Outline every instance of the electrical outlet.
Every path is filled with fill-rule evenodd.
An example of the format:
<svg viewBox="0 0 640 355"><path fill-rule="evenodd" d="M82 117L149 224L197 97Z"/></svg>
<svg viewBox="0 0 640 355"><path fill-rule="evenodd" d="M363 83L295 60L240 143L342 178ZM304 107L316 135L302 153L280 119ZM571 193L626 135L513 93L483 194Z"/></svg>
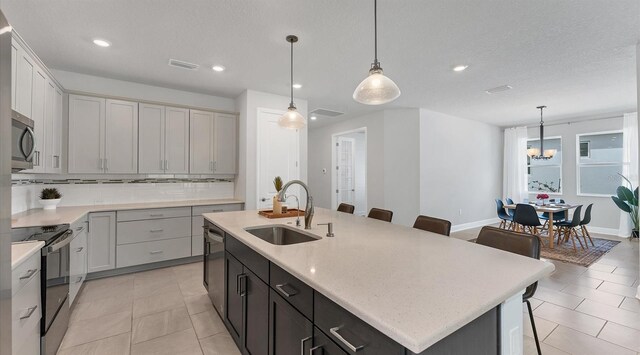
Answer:
<svg viewBox="0 0 640 355"><path fill-rule="evenodd" d="M462 213L462 209L459 209L459 215L462 216L463 212Z"/></svg>

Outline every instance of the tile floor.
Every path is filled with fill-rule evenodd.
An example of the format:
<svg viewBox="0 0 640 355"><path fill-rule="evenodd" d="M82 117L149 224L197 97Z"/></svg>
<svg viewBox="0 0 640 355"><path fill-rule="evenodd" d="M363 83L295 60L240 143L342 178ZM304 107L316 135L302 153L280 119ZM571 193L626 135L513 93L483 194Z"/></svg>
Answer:
<svg viewBox="0 0 640 355"><path fill-rule="evenodd" d="M231 355L239 352L211 304L202 285L202 267L200 263L190 264L92 281L88 282L71 317L69 328L58 355L90 354L94 355L137 354L192 354ZM622 238L621 243L589 268L554 261L556 272L540 281L535 297L531 301L544 355L563 354L599 355L608 354L627 354L640 355L640 301L634 297L639 281L639 243ZM525 333L524 354L537 354L525 306L523 308ZM455 233L451 236L469 240L477 237L478 228Z"/></svg>
<svg viewBox="0 0 640 355"><path fill-rule="evenodd" d="M69 328L58 353L60 355L123 355L162 354L173 355L182 354L229 355L240 354L212 305L202 284L202 263L195 263L91 281L88 281L71 316Z"/></svg>
<svg viewBox="0 0 640 355"><path fill-rule="evenodd" d="M531 302L543 354L548 355L560 354L601 355L627 354L640 355L640 301L634 297L639 283L639 242L631 240L592 234L594 237L621 240L619 244L588 268L551 260L557 268L552 275L540 281L535 295ZM525 337L524 355L537 354L526 307L523 304ZM480 229L472 229L451 234L454 237L467 240L476 238Z"/></svg>

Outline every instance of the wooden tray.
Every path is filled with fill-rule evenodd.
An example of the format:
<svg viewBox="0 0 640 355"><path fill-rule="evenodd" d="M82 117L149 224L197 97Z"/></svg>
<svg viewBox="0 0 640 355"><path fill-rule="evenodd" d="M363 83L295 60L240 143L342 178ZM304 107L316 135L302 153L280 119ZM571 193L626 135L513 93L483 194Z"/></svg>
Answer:
<svg viewBox="0 0 640 355"><path fill-rule="evenodd" d="M304 216L304 212L303 210L293 209L288 209L286 213L279 214L275 214L274 215L273 210L264 210L258 211L258 214L265 217L270 219L279 218L287 218L291 217Z"/></svg>

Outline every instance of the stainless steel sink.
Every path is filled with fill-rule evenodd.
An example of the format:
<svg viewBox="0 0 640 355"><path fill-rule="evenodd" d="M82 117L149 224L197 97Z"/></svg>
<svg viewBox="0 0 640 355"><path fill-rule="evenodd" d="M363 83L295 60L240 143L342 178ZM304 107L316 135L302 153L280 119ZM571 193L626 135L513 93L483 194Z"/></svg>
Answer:
<svg viewBox="0 0 640 355"><path fill-rule="evenodd" d="M291 227L281 226L277 225L275 226L267 226L246 228L245 230L251 234L274 245L288 245L309 242L321 239L319 238L305 233Z"/></svg>

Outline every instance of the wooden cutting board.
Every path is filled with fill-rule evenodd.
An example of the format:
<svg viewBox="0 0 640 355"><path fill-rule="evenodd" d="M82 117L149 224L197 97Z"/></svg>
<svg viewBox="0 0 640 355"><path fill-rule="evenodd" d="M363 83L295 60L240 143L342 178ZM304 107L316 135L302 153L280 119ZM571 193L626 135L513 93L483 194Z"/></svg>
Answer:
<svg viewBox="0 0 640 355"><path fill-rule="evenodd" d="M273 210L264 210L258 211L258 214L265 217L270 219L281 218L287 218L291 217L304 216L304 212L303 210L293 209L288 209L286 213L277 214L273 213Z"/></svg>

